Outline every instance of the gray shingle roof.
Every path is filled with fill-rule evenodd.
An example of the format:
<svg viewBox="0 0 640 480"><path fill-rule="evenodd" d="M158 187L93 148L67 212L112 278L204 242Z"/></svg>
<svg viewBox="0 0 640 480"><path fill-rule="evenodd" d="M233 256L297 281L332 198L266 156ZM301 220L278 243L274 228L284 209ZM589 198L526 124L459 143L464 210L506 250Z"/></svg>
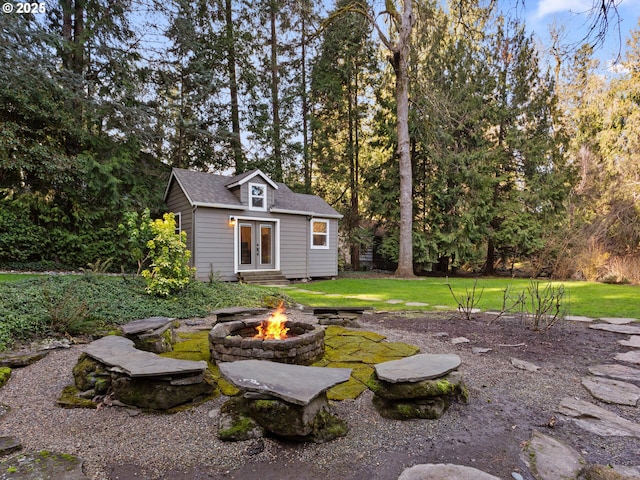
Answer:
<svg viewBox="0 0 640 480"><path fill-rule="evenodd" d="M182 189L192 206L206 206L222 208L243 209L249 207L242 204L238 199L227 187L240 181L256 171L248 172L235 176L227 176L174 168L169 181L169 187L174 178ZM342 216L319 196L295 193L283 183L276 182L278 187L275 191L275 203L270 210L275 213L312 214L321 216L342 218ZM165 198L169 190L167 187ZM260 172L267 179L269 178Z"/></svg>

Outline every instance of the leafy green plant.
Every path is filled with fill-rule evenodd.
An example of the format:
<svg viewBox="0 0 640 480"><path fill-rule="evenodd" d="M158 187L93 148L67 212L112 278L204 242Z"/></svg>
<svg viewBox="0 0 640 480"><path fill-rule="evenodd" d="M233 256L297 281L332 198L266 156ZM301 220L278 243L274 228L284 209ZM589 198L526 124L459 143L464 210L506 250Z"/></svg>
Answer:
<svg viewBox="0 0 640 480"><path fill-rule="evenodd" d="M42 291L45 307L49 316L48 327L53 332L68 335L73 335L90 333L96 330L98 325L96 318L92 316L91 307L83 296L79 295L78 289L75 283L65 284L62 289L57 289L54 291L46 286Z"/></svg>
<svg viewBox="0 0 640 480"><path fill-rule="evenodd" d="M195 275L195 268L188 265L191 253L186 247L186 232L176 233L176 226L174 213L167 213L163 217L150 223L151 233L155 236L147 244L151 261L151 269L146 269L141 272L147 283L147 293L162 297L166 297L173 293L182 289L187 286Z"/></svg>
<svg viewBox="0 0 640 480"><path fill-rule="evenodd" d="M113 256L104 260L99 259L94 262L87 263L87 268L81 268L79 269L86 277L91 278L99 274L103 274L108 272L113 262Z"/></svg>
<svg viewBox="0 0 640 480"><path fill-rule="evenodd" d="M140 275L142 271L150 259L149 252L147 246L148 242L153 238L153 233L151 230L151 224L150 211L147 207L140 215L136 212L127 212L124 216L124 222L118 225L118 229L119 233L127 235L127 249L130 253L132 259L137 265L137 275Z"/></svg>

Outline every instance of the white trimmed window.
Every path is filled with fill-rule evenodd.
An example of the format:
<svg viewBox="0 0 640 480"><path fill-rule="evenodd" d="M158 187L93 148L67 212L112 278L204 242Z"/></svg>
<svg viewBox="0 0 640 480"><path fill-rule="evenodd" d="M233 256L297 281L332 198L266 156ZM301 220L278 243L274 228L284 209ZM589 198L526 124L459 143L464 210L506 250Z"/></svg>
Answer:
<svg viewBox="0 0 640 480"><path fill-rule="evenodd" d="M310 249L329 249L329 220L323 220L311 219L311 240Z"/></svg>
<svg viewBox="0 0 640 480"><path fill-rule="evenodd" d="M248 187L249 189L249 206L251 210L267 211L267 190L266 185L262 184L253 183L249 183Z"/></svg>
<svg viewBox="0 0 640 480"><path fill-rule="evenodd" d="M175 225L175 233L179 235L182 230L181 225L181 212L176 212L178 213L174 213Z"/></svg>

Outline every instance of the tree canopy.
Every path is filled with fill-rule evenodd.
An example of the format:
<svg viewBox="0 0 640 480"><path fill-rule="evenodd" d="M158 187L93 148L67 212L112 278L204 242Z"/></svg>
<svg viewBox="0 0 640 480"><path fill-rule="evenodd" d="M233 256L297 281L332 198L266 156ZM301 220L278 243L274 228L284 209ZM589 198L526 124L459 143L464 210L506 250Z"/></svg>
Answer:
<svg viewBox="0 0 640 480"><path fill-rule="evenodd" d="M519 265L530 266L530 272L595 279L631 277L640 256L640 138L640 30L632 31L618 73L605 77L596 73L592 46L586 43L568 61L559 55L550 57L538 48L521 19L503 16L491 2L451 2L446 8L431 0L386 1L383 9L360 0L339 0L325 12L318 1L174 0L159 4L142 0L62 0L46 3L47 14L0 15L0 212L0 266L26 267L36 264L72 268L109 257L117 267L134 268L117 227L129 213L149 208L155 218L163 214L162 196L171 167L234 173L256 168L302 192L320 194L345 216L341 226L345 265L359 270L361 254L374 248L378 265L396 269L399 275L461 269L490 274ZM604 2L594 18L601 22L615 13L615 3Z"/></svg>

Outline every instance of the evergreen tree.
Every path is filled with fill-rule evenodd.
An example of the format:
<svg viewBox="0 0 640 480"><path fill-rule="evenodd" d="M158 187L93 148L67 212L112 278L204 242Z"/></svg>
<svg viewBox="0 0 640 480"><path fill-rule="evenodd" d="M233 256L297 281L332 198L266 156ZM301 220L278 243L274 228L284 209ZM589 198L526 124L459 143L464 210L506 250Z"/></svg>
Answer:
<svg viewBox="0 0 640 480"><path fill-rule="evenodd" d="M363 122L368 107L365 92L368 72L375 71L377 63L373 46L369 36L370 26L364 17L349 11L330 23L324 31L318 57L313 65L311 91L313 106L312 128L313 138L312 152L317 173L316 190L337 207L345 214L344 224L350 249L351 267L359 270L360 226L360 205ZM338 9L344 8L345 1L337 5Z"/></svg>

